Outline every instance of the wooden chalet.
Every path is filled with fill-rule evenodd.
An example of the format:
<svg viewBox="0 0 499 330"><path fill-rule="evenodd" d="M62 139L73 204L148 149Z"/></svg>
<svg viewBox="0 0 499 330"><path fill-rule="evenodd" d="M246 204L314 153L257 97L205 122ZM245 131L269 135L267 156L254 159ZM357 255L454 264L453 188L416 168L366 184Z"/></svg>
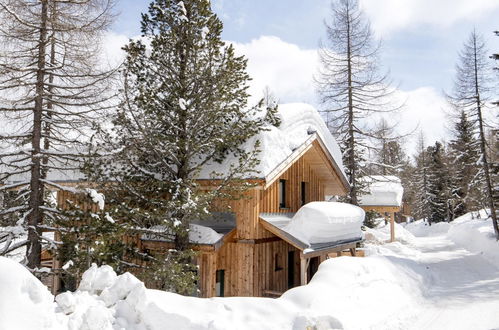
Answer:
<svg viewBox="0 0 499 330"><path fill-rule="evenodd" d="M308 245L281 229L304 204L314 201L325 201L327 195L346 195L349 189L349 184L343 171L338 147L316 110L306 105L292 105L292 107L280 106L281 112L288 116L280 129L285 136L291 129L295 142L279 159L274 159L275 167L262 171L262 177L250 179L258 185L245 193L245 198L226 202L233 213L216 213L207 221L195 222L196 225L205 226L220 234L219 240L215 242L193 242L200 253L198 258L199 270L199 286L202 297L225 296L279 296L288 289L308 282L317 270L319 264L330 256L348 250L354 256L356 245L361 239L361 235L346 241L339 241L333 236L329 242L316 245ZM143 247L152 250L160 251L167 248L166 243L149 238L142 241ZM293 116L306 116L314 119L312 127L304 125L299 126L286 123L293 122ZM261 157L274 157L275 150L270 147L262 152ZM301 143L296 145L296 138Z"/></svg>
<svg viewBox="0 0 499 330"><path fill-rule="evenodd" d="M346 240L334 237L320 244L309 244L283 230L284 226L291 221L293 215L305 204L315 201L325 201L327 196L346 195L349 190L349 185L343 170L339 147L320 116L314 108L305 104L280 105L280 112L284 118L281 127L273 129L259 137L262 141L261 166L257 175L247 179L256 185L245 192L244 199L228 200L220 202L232 212L213 212L209 219L191 222L190 238L194 249L198 251L197 262L199 266L199 288L201 297L228 296L260 296L277 297L290 288L308 283L317 270L320 263L330 257L347 253L356 256L356 246L362 239L359 225L359 234ZM173 244L150 235L140 237L138 243L139 248L153 252L166 253ZM60 207L64 207L67 200L76 198L69 191L59 190L57 199ZM214 168L208 169L198 177L204 182L210 182L209 174ZM55 279L53 289L58 289Z"/></svg>

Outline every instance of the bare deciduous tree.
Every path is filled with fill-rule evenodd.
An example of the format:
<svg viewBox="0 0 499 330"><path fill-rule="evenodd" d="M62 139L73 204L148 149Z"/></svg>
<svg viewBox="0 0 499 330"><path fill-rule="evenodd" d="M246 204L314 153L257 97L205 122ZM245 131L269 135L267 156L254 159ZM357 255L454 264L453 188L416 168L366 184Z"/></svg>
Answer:
<svg viewBox="0 0 499 330"><path fill-rule="evenodd" d="M0 38L3 48L0 52L0 113L4 128L0 136L0 182L6 183L0 190L16 189L20 191L26 202L0 212L1 216L16 214L20 217L16 233L22 228L27 231L27 238L14 244L4 244L3 254L26 245L26 266L34 271L40 264L41 242L46 239L49 243L56 243L42 236L42 223L57 216L57 211L47 201L48 187L61 189L55 179L72 178L80 166L93 120L106 109L113 106L109 83L114 70L103 69L100 47L102 34L112 21L112 0L93 0L79 1L45 0L36 1L20 0L0 0L0 14L2 25L0 29ZM4 232L3 241L10 240L14 234Z"/></svg>
<svg viewBox="0 0 499 330"><path fill-rule="evenodd" d="M342 145L344 156L344 162L351 186L349 201L354 204L358 204L358 196L361 184L358 180L362 174L362 151L369 147L363 140L371 136L370 130L362 126L363 121L366 117L375 113L394 111L400 107L394 107L390 98L396 90L392 87L387 75L379 73L379 56L380 45L375 42L369 23L358 6L358 0L341 0L332 5L331 22L326 22L327 36L327 42L321 45L319 53L322 67L316 80L321 100L327 107L324 111L327 123L332 133L336 134Z"/></svg>
<svg viewBox="0 0 499 330"><path fill-rule="evenodd" d="M491 176L488 159L486 143L485 120L483 114L490 92L490 74L491 70L484 41L480 35L473 31L464 45L462 50L459 54L458 64L456 66L456 74L453 91L449 98L449 100L455 108L466 113L470 120L477 129L476 133L479 139L480 149L479 162L482 168L483 183L485 188L485 193L487 201L487 205L490 209L494 230L497 238L499 241L499 231L496 212L493 195L493 190Z"/></svg>

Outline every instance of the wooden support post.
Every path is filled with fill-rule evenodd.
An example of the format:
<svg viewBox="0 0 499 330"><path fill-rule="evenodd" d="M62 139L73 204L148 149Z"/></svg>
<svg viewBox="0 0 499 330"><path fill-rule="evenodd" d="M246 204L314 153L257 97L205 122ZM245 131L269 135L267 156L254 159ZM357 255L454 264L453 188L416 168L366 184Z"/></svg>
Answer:
<svg viewBox="0 0 499 330"><path fill-rule="evenodd" d="M352 257L355 257L356 255L356 248L350 248L350 252Z"/></svg>
<svg viewBox="0 0 499 330"><path fill-rule="evenodd" d="M58 272L55 273L57 274L52 275L52 293L54 296L59 293L60 287L60 273ZM57 259L59 258L54 257L52 260L52 268L58 270L62 268L61 262Z"/></svg>
<svg viewBox="0 0 499 330"><path fill-rule="evenodd" d="M302 256L301 255L300 262L300 285L306 285L307 283L307 271L309 263L309 259L307 259Z"/></svg>
<svg viewBox="0 0 499 330"><path fill-rule="evenodd" d="M395 218L395 214L396 213L392 212L390 214L390 242L394 242L395 240L395 228L394 224Z"/></svg>

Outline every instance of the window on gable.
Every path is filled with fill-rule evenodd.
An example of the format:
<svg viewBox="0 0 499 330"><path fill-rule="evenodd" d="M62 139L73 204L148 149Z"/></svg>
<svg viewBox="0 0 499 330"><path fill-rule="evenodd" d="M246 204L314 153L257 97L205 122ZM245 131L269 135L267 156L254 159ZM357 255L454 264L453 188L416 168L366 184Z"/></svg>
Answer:
<svg viewBox="0 0 499 330"><path fill-rule="evenodd" d="M301 206L305 205L307 202L307 192L308 184L305 182L301 182Z"/></svg>
<svg viewBox="0 0 499 330"><path fill-rule="evenodd" d="M286 180L281 179L279 182L279 207L282 208L286 208Z"/></svg>

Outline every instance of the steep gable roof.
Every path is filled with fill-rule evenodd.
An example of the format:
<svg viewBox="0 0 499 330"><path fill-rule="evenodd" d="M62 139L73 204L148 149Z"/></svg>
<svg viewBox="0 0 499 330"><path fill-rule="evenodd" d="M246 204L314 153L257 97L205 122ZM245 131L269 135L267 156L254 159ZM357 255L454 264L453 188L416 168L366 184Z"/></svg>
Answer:
<svg viewBox="0 0 499 330"><path fill-rule="evenodd" d="M324 151L324 155L328 160L345 187L349 187L347 178L344 172L341 151L336 141L330 132L321 116L313 106L303 103L279 104L278 115L281 119L281 125L277 127L270 127L245 143L243 148L249 151L253 150L255 142L259 139L261 152L258 154L259 164L255 169L254 173L248 177L260 179L264 179L268 184L287 168L297 159L306 153L314 144L319 146ZM199 176L200 179L210 179L224 176L231 165L238 163L235 158L230 156L221 163L212 162L204 166Z"/></svg>

